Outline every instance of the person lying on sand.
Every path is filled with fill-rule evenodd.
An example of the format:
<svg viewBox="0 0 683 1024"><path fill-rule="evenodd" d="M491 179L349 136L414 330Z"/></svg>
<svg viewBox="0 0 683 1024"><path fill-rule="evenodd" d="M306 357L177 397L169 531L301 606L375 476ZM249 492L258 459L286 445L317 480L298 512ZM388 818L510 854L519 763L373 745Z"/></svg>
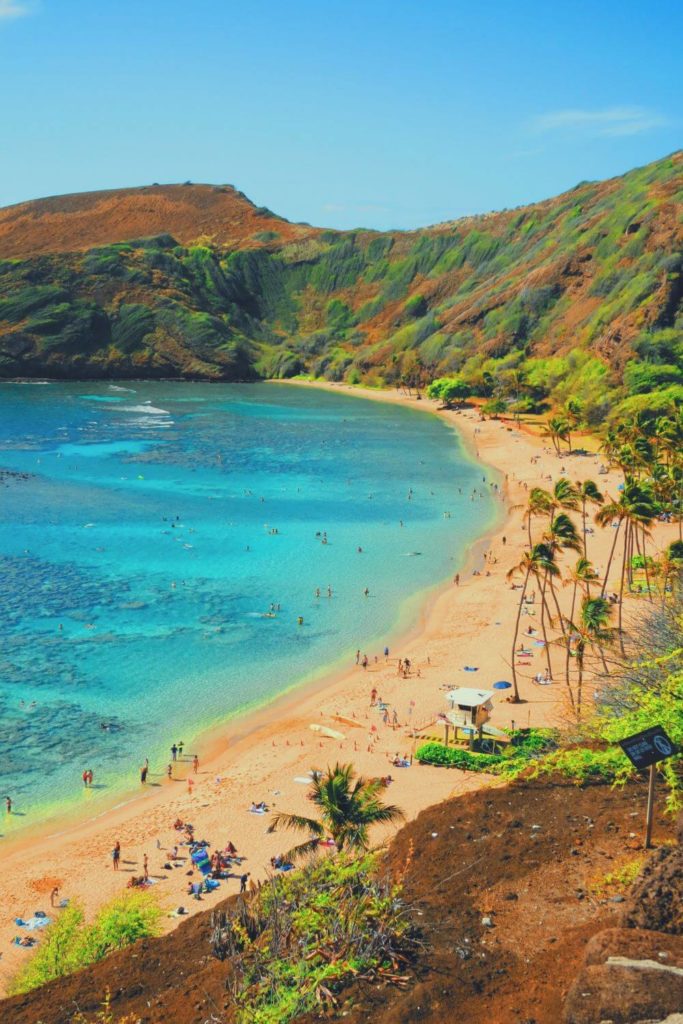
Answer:
<svg viewBox="0 0 683 1024"><path fill-rule="evenodd" d="M256 803L252 802L250 809L250 813L261 814L267 813L269 809L265 803L266 802L262 802Z"/></svg>

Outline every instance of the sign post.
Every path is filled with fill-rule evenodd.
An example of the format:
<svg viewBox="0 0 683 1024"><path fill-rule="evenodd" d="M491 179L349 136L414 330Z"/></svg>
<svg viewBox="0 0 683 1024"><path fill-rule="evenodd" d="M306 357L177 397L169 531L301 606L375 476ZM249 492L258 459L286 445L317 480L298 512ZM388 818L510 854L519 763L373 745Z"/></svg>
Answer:
<svg viewBox="0 0 683 1024"><path fill-rule="evenodd" d="M645 849L651 848L651 843L654 803L656 769L655 765L660 761L668 758L678 753L678 749L661 726L654 726L619 741L619 745L632 763L637 769L641 770L649 767L649 779L646 818L646 832Z"/></svg>

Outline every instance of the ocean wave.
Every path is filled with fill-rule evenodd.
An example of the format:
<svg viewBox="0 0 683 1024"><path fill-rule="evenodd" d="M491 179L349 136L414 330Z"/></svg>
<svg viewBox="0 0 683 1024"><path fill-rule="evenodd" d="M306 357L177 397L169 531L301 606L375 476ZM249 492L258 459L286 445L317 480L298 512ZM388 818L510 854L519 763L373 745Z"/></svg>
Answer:
<svg viewBox="0 0 683 1024"><path fill-rule="evenodd" d="M129 406L131 407L123 406L119 407L120 411L132 412L145 414L158 415L163 415L167 416L171 414L169 411L154 406L150 404L140 404L142 405Z"/></svg>
<svg viewBox="0 0 683 1024"><path fill-rule="evenodd" d="M109 384L109 390L120 392L124 392L134 394L136 393L135 389L131 389L123 387Z"/></svg>

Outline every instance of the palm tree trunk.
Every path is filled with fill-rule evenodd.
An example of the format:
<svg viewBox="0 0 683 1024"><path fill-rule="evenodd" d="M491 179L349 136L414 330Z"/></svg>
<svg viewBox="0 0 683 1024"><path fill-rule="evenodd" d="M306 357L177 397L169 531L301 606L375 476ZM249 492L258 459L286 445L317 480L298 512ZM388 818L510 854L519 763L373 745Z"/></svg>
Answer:
<svg viewBox="0 0 683 1024"><path fill-rule="evenodd" d="M586 497L584 494L582 497L582 517L583 537L583 541L584 557L587 558L587 544L586 521Z"/></svg>
<svg viewBox="0 0 683 1024"><path fill-rule="evenodd" d="M622 521L621 519L617 522L617 526L607 565L605 572L600 596L604 598L612 562Z"/></svg>
<svg viewBox="0 0 683 1024"><path fill-rule="evenodd" d="M521 614L528 585L531 569L530 566L527 570L520 598L516 620L512 648L512 658L511 662L512 666L513 682L513 703L519 703L520 701L517 680L516 664L515 660L516 656L516 645L519 633Z"/></svg>
<svg viewBox="0 0 683 1024"><path fill-rule="evenodd" d="M565 675L567 688L568 688L571 695L570 671L571 655L570 647L571 637L567 635L566 642ZM570 623L574 622L575 605L578 587L578 579L574 578L574 582L571 606L570 619Z"/></svg>
<svg viewBox="0 0 683 1024"><path fill-rule="evenodd" d="M623 610L623 603L624 587L626 571L626 561L628 553L628 547L630 523L627 521L624 537L624 548L621 573L619 601L618 622L621 652L625 657L625 651L623 639L623 633L622 626L623 618L622 614Z"/></svg>
<svg viewBox="0 0 683 1024"><path fill-rule="evenodd" d="M648 589L648 598L651 603L653 600L651 589L649 573L647 562L646 549L646 534L645 525L643 522L642 527L642 552L643 562L646 580L646 584Z"/></svg>
<svg viewBox="0 0 683 1024"><path fill-rule="evenodd" d="M583 673L583 650L581 646L584 642L580 640L580 645L577 651L578 680L577 689L577 696L576 709L577 721L580 721L582 710L582 695Z"/></svg>
<svg viewBox="0 0 683 1024"><path fill-rule="evenodd" d="M547 611L548 620L550 620L550 614L545 593L547 578L547 571L544 577L542 588L539 584L539 589L541 593L542 611L541 626L545 645L548 675L552 679L552 668L550 654L550 648L548 640L544 612Z"/></svg>
<svg viewBox="0 0 683 1024"><path fill-rule="evenodd" d="M606 675L610 674L605 655L604 650L602 646L599 642L596 642L596 647L601 659L604 671Z"/></svg>

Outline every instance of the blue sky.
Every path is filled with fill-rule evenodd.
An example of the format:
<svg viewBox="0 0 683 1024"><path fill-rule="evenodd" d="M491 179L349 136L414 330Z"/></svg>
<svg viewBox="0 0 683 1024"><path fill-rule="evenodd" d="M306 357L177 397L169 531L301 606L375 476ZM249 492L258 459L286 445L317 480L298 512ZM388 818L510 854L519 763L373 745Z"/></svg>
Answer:
<svg viewBox="0 0 683 1024"><path fill-rule="evenodd" d="M228 182L289 219L339 227L407 228L545 198L587 179L609 177L681 147L683 3L678 0L573 0L555 5L535 0L492 0L481 4L456 0L241 0L0 0L0 205L51 194L159 182Z"/></svg>

